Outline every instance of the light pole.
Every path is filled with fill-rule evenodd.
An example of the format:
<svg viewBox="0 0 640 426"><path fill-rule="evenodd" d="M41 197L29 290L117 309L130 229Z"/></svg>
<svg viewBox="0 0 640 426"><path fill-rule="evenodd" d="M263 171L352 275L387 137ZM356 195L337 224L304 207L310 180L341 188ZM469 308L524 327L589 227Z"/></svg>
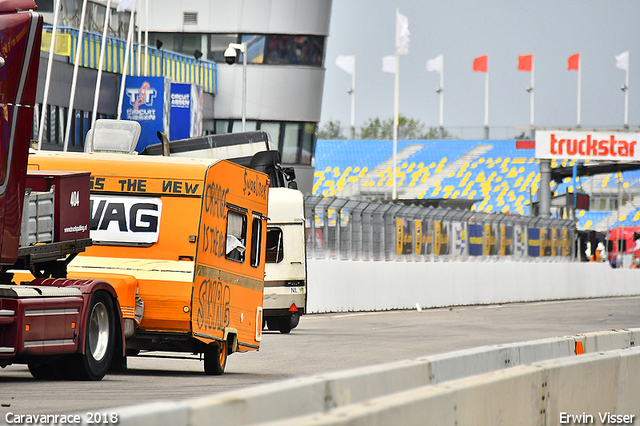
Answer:
<svg viewBox="0 0 640 426"><path fill-rule="evenodd" d="M228 48L225 50L224 54L226 63L230 65L234 64L236 60L237 51L243 52L243 70L242 93L242 131L245 132L246 130L246 83L247 61L247 43L230 43Z"/></svg>

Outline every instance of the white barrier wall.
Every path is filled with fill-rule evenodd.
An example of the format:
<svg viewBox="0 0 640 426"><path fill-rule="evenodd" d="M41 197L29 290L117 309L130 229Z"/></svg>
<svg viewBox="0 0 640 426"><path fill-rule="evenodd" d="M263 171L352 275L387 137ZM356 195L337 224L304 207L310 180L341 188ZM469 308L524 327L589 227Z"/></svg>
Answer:
<svg viewBox="0 0 640 426"><path fill-rule="evenodd" d="M119 409L121 426L202 426L214 423L228 426L257 424L282 425L430 425L549 425L560 424L560 413L597 415L607 413L640 417L640 347L635 346L640 339L640 328L586 334L505 345L496 345L339 372L287 380L179 402L153 403ZM586 354L576 356L577 342L581 342Z"/></svg>
<svg viewBox="0 0 640 426"><path fill-rule="evenodd" d="M308 259L308 312L331 312L412 309L419 303L421 307L435 307L583 298L640 295L640 270L610 268L607 263L482 262L435 262L349 261Z"/></svg>

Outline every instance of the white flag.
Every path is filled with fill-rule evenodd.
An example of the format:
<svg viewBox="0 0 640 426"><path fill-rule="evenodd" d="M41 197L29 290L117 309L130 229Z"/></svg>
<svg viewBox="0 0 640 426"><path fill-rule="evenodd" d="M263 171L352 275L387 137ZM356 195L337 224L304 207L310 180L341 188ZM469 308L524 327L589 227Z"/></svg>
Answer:
<svg viewBox="0 0 640 426"><path fill-rule="evenodd" d="M623 70L628 71L629 67L629 52L628 50L616 56L615 55L616 63L616 67Z"/></svg>
<svg viewBox="0 0 640 426"><path fill-rule="evenodd" d="M427 61L426 69L430 72L432 71L436 71L440 73L444 72L443 71L443 54L440 54L435 58Z"/></svg>
<svg viewBox="0 0 640 426"><path fill-rule="evenodd" d="M397 54L402 55L407 55L409 52L409 34L410 36L408 18L398 12L396 14L396 50Z"/></svg>
<svg viewBox="0 0 640 426"><path fill-rule="evenodd" d="M393 55L391 56L386 56L382 58L382 71L388 73L395 73L395 56Z"/></svg>
<svg viewBox="0 0 640 426"><path fill-rule="evenodd" d="M353 75L355 71L355 56L353 55L345 56L341 55L337 57L335 62L338 67L346 72L351 75Z"/></svg>
<svg viewBox="0 0 640 426"><path fill-rule="evenodd" d="M123 12L126 10L135 11L136 0L120 0L120 1L117 7L117 12Z"/></svg>

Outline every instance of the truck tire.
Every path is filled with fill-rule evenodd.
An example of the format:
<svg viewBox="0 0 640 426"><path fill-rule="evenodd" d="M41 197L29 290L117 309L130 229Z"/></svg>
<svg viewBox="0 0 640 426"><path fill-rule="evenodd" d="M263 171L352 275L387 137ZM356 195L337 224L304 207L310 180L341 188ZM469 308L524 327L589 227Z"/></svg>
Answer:
<svg viewBox="0 0 640 426"><path fill-rule="evenodd" d="M271 331L275 331L279 330L280 326L280 324L279 317L268 317L265 319L268 329Z"/></svg>
<svg viewBox="0 0 640 426"><path fill-rule="evenodd" d="M215 342L210 344L205 348L204 357L204 370L206 375L222 375L225 369L227 358L227 342Z"/></svg>
<svg viewBox="0 0 640 426"><path fill-rule="evenodd" d="M291 329L293 329L297 327L299 323L300 319L300 315L301 316L299 312L296 312L291 314Z"/></svg>
<svg viewBox="0 0 640 426"><path fill-rule="evenodd" d="M287 315L284 316L278 317L278 322L279 328L278 326L279 331L283 334L289 334L292 328L292 321L291 316Z"/></svg>
<svg viewBox="0 0 640 426"><path fill-rule="evenodd" d="M92 295L86 320L85 333L85 346L84 354L78 354L79 359L74 368L76 377L83 380L101 380L109 369L113 355L116 335L116 328L113 303L109 294L104 291L97 291Z"/></svg>
<svg viewBox="0 0 640 426"><path fill-rule="evenodd" d="M28 368L32 376L37 380L59 380L64 378L64 374L58 363L54 362L28 362Z"/></svg>

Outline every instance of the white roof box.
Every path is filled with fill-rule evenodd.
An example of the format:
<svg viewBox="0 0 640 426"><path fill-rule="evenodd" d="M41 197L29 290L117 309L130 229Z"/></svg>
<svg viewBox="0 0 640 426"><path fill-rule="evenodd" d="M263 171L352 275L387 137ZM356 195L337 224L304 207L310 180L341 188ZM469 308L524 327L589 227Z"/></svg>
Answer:
<svg viewBox="0 0 640 426"><path fill-rule="evenodd" d="M85 141L85 152L89 153L93 152L133 154L141 133L141 127L139 123L135 121L126 120L100 119L95 122L95 128L90 130L87 134Z"/></svg>

